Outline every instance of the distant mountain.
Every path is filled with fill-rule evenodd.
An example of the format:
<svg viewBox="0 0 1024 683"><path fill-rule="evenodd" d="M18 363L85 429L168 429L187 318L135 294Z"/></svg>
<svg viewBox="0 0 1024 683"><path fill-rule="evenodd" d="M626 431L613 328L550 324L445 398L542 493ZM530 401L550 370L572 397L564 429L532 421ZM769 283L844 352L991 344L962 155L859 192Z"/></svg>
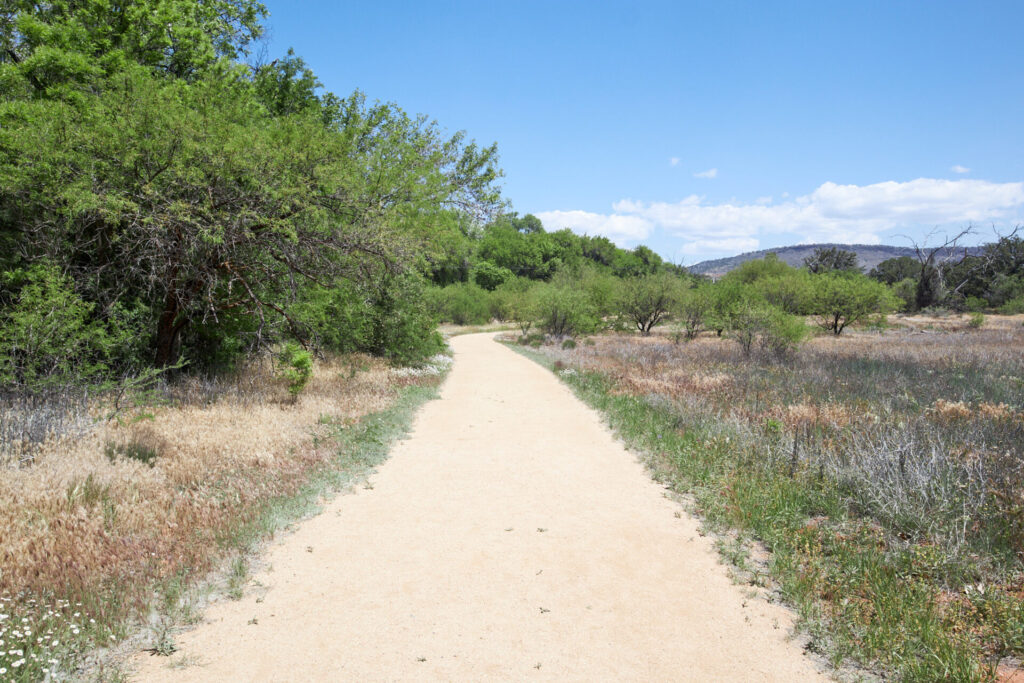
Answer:
<svg viewBox="0 0 1024 683"><path fill-rule="evenodd" d="M835 247L856 253L858 258L858 264L867 272L884 260L906 256L915 257L915 250L910 247L879 245L834 244L829 243L789 246L744 253L736 256L704 261L688 267L690 272L716 278L725 274L747 261L762 258L770 253L774 253L784 262L795 267L803 266L805 258L810 257L816 249ZM980 251L983 247L967 247L968 253L974 254ZM956 255L964 253L962 249L954 251Z"/></svg>

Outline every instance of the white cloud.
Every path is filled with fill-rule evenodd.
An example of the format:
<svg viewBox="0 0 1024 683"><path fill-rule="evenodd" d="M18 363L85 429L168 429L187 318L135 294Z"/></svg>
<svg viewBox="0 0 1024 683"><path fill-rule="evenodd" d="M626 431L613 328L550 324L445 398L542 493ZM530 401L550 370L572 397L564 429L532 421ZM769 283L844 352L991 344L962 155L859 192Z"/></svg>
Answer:
<svg viewBox="0 0 1024 683"><path fill-rule="evenodd" d="M579 234L598 235L607 237L620 246L643 240L649 235L653 226L646 218L635 216L617 214L605 215L576 210L570 211L559 211L539 212L535 214L549 231L567 228Z"/></svg>
<svg viewBox="0 0 1024 683"><path fill-rule="evenodd" d="M964 166L958 164L951 167L950 170L955 173L960 174L965 174L970 172L970 169Z"/></svg>
<svg viewBox="0 0 1024 683"><path fill-rule="evenodd" d="M718 172L718 168L712 168L707 170L695 173L692 175L696 178L713 179L717 177Z"/></svg>
<svg viewBox="0 0 1024 683"><path fill-rule="evenodd" d="M680 162L680 158L678 157L671 157L669 160L670 165L674 167L674 166L678 166Z"/></svg>
<svg viewBox="0 0 1024 683"><path fill-rule="evenodd" d="M954 180L922 178L906 182L891 181L861 186L826 182L809 194L773 203L771 197L763 197L750 204L732 200L717 204L707 203L703 196L692 195L677 202L644 202L626 199L614 203L610 215L576 211L554 211L537 214L549 229L568 227L582 233L605 235L620 244L640 242L658 230L682 241L680 249L683 253L704 256L709 252L735 252L755 248L764 235L796 235L801 242L879 243L881 233L896 229L928 228L994 221L1018 222L1024 219L1024 182L1002 183L966 179Z"/></svg>
<svg viewBox="0 0 1024 683"><path fill-rule="evenodd" d="M711 252L737 254L757 250L760 244L757 238L748 238L701 239L685 243L679 250L682 255L689 256L698 256Z"/></svg>

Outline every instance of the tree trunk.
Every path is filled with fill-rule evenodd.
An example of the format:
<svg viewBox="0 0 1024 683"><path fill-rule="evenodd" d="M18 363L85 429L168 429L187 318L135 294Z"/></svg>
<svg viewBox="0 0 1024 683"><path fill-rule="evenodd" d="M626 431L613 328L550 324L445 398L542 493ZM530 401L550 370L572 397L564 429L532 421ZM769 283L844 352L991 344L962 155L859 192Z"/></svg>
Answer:
<svg viewBox="0 0 1024 683"><path fill-rule="evenodd" d="M179 320L181 312L180 302L176 294L172 291L167 294L163 310L157 324L155 363L157 367L163 368L173 364L177 359L179 348L179 335L185 323L184 319Z"/></svg>

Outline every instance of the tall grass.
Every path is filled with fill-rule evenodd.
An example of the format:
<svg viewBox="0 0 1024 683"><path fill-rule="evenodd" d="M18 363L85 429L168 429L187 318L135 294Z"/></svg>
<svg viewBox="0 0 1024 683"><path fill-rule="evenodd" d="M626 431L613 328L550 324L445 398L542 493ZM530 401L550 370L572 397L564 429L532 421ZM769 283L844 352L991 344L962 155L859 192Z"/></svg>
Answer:
<svg viewBox="0 0 1024 683"><path fill-rule="evenodd" d="M0 679L36 680L49 676L59 680L76 672L86 651L122 640L153 608L164 612L153 647L173 648L170 626L192 608L183 602L189 587L228 559L237 558L282 525L309 511L323 495L342 487L382 460L392 439L408 425L415 407L434 392L448 360L410 372L367 357L351 357L320 364L302 396L295 403L267 368L252 367L231 381L191 377L164 388L164 405L124 415L121 421L95 423L75 440L50 438L36 451L31 467L9 465L0 484L0 624Z"/></svg>
<svg viewBox="0 0 1024 683"><path fill-rule="evenodd" d="M713 527L762 541L771 551L770 570L780 588L803 615L814 646L839 663L848 659L907 680L985 680L1001 658L1024 655L1024 382L1023 330L1006 328L926 335L902 331L813 340L788 363L749 362L727 341L706 337L687 345L623 336L605 336L570 350L544 346L544 358L568 369L560 375L587 401L602 410L626 441L646 451L657 476L694 497L698 511Z"/></svg>

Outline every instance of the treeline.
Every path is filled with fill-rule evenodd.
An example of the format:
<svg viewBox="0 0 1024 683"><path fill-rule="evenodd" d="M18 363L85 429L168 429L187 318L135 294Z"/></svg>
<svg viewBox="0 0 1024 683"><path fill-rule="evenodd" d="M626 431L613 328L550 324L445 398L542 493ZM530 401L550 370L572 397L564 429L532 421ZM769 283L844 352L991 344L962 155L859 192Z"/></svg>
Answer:
<svg viewBox="0 0 1024 683"><path fill-rule="evenodd" d="M439 350L441 342L422 300L425 285L453 261L442 249L501 211L496 148L478 146L392 104L371 104L358 92L343 98L324 91L312 70L292 52L267 64L246 64L251 46L262 35L266 8L253 0L143 0L40 3L12 0L0 13L0 385L18 387L92 381L186 363L197 369L226 369L248 354L292 339L307 347L371 352L409 363Z"/></svg>
<svg viewBox="0 0 1024 683"><path fill-rule="evenodd" d="M917 258L906 256L883 261L870 271L869 276L876 280L891 285L903 303L904 310L913 311L934 307L943 307L958 311L996 311L1006 314L1024 313L1024 241L1014 232L984 246L979 253L955 257L955 238L943 245L929 249L918 249Z"/></svg>
<svg viewBox="0 0 1024 683"><path fill-rule="evenodd" d="M505 273L500 282L479 281L433 289L428 299L442 319L461 324L481 323L493 318L517 322L524 343L539 343L541 335L569 337L607 329L632 329L646 336L658 325L671 320L676 341L692 340L705 331L735 339L747 355L760 352L777 357L788 355L815 328L839 336L852 325L882 321L886 313L944 306L959 310L997 310L1017 313L1024 299L1024 242L1012 234L984 247L980 256L938 260L938 250L923 252L921 259L890 259L865 275L854 253L836 248L817 249L799 269L782 262L774 254L746 262L717 281L688 273L683 269L659 262L640 272L619 273L605 264L584 259L564 264L547 281Z"/></svg>
<svg viewBox="0 0 1024 683"><path fill-rule="evenodd" d="M538 341L535 332L562 338L606 329L633 330L648 336L655 327L671 319L675 341L690 341L705 331L735 339L747 355L759 351L776 356L787 356L809 333L806 319L813 320L823 329L839 336L850 325L899 308L899 301L890 287L855 271L831 267L793 268L770 253L766 258L748 261L716 282L671 268L623 278L590 264L561 270L548 282L536 282L514 277L475 299L446 297L448 290L434 291L435 305L450 318L465 317L457 322L479 322L489 316L517 322L525 342ZM476 319L462 311L478 312Z"/></svg>

